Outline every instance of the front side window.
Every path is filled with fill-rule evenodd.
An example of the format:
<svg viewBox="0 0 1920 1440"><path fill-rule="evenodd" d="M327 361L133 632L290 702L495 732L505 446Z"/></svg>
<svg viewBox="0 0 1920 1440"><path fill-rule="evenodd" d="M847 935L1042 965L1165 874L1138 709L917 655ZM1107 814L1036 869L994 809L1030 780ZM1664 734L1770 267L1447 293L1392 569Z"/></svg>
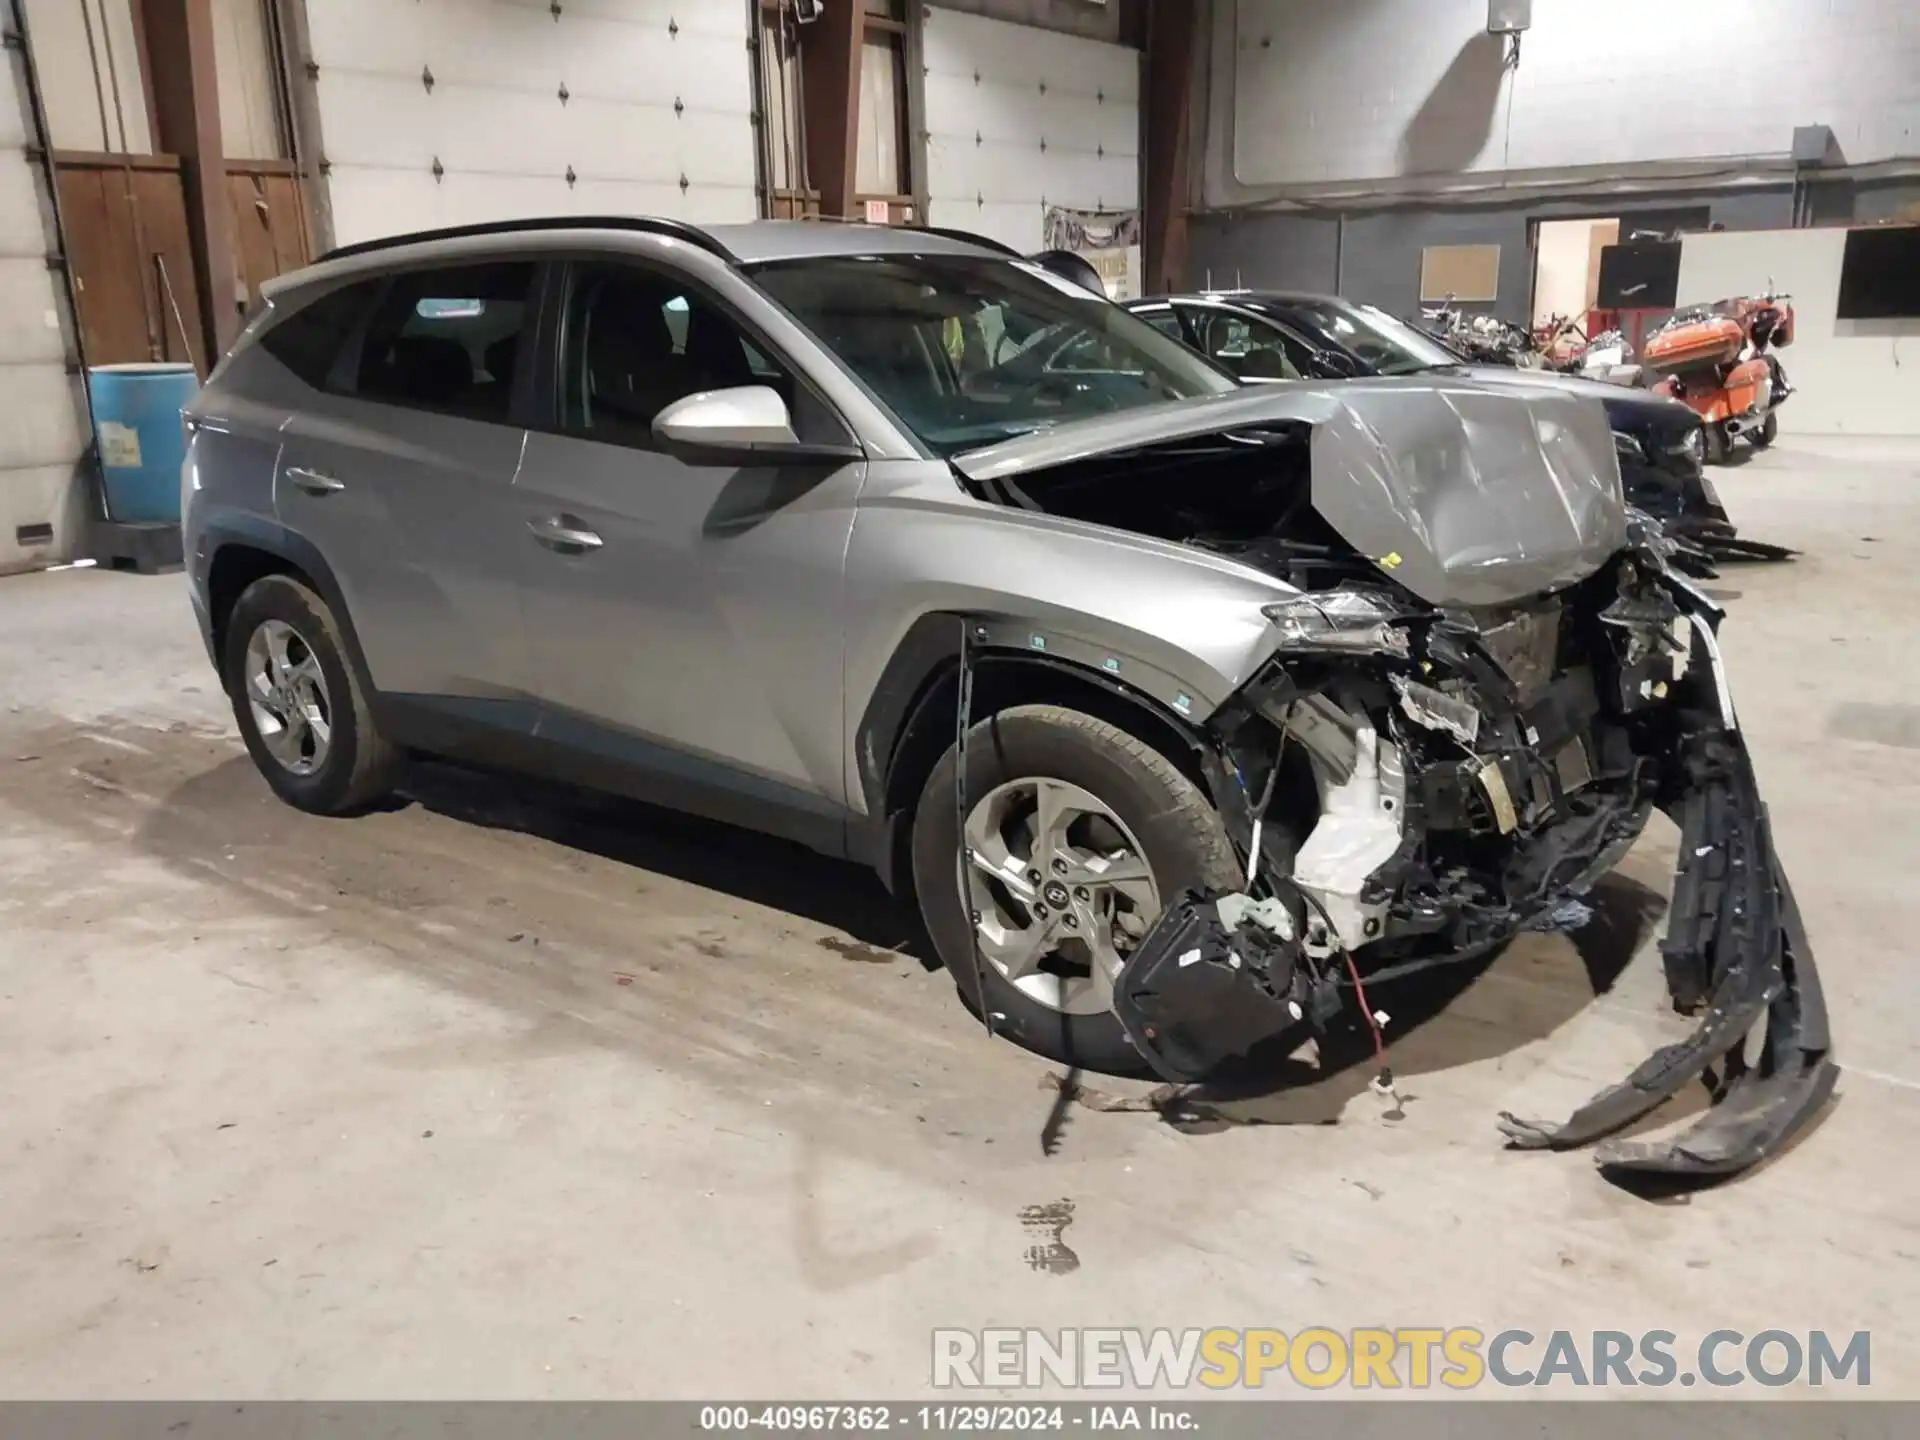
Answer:
<svg viewBox="0 0 1920 1440"><path fill-rule="evenodd" d="M1197 310L1192 313L1205 351L1243 379L1257 380L1305 378L1293 354L1289 336L1277 326L1253 316L1234 312Z"/></svg>
<svg viewBox="0 0 1920 1440"><path fill-rule="evenodd" d="M950 455L1058 423L1230 390L1235 382L1206 360L1113 303L1027 263L988 257L882 255L767 262L751 271L753 278L936 454Z"/></svg>
<svg viewBox="0 0 1920 1440"><path fill-rule="evenodd" d="M1151 310L1133 310L1134 314L1156 329L1174 339L1184 342L1186 337L1180 319L1170 306L1162 306Z"/></svg>
<svg viewBox="0 0 1920 1440"><path fill-rule="evenodd" d="M355 393L363 399L499 423L509 422L513 377L528 319L535 266L532 262L495 262L395 274L373 318L362 345Z"/></svg>
<svg viewBox="0 0 1920 1440"><path fill-rule="evenodd" d="M561 422L567 431L610 443L651 449L653 419L666 406L695 393L747 386L769 386L780 392L793 414L795 430L803 439L844 440L844 435L819 410L817 401L751 341L724 308L673 276L628 264L585 265L576 273L566 314Z"/></svg>
<svg viewBox="0 0 1920 1440"><path fill-rule="evenodd" d="M1337 301L1317 301L1292 304L1288 314L1324 345L1354 357L1369 373L1392 376L1452 368L1463 364L1460 357L1410 324L1377 307Z"/></svg>

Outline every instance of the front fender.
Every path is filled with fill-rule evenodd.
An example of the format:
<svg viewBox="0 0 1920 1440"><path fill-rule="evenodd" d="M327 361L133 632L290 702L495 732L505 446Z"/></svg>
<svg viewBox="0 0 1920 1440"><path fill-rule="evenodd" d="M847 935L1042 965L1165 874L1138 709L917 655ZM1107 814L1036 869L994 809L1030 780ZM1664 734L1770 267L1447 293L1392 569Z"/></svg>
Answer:
<svg viewBox="0 0 1920 1440"><path fill-rule="evenodd" d="M1252 676L1277 645L1277 634L1261 608L1299 593L1291 586L1222 556L1085 522L988 504L963 493L947 468L935 462L880 462L873 465L850 542L846 592L846 702L850 795L859 795L855 738L892 660L923 616L942 614L970 617L982 631L973 638L987 648L1025 651L1058 659L1135 690L1183 720L1202 723Z"/></svg>

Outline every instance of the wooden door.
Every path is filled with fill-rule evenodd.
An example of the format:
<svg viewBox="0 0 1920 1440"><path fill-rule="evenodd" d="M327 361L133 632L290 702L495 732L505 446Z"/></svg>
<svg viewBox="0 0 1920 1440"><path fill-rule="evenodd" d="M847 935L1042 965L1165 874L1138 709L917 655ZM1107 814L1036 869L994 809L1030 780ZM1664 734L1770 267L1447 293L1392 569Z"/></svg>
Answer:
<svg viewBox="0 0 1920 1440"><path fill-rule="evenodd" d="M236 297L245 308L258 302L262 282L309 263L311 257L299 179L290 163L229 160L227 177L233 229L235 262L241 294Z"/></svg>
<svg viewBox="0 0 1920 1440"><path fill-rule="evenodd" d="M204 376L209 365L199 338L199 298L187 229L185 200L178 159L170 156L92 156L60 152L56 159L66 254L72 274L87 357L89 364L188 361Z"/></svg>

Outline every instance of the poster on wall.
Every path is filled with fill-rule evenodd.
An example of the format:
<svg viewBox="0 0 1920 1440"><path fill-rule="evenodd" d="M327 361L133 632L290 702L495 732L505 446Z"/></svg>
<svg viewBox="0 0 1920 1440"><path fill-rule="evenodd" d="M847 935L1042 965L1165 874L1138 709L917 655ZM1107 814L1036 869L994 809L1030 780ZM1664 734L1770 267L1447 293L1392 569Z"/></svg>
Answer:
<svg viewBox="0 0 1920 1440"><path fill-rule="evenodd" d="M1141 293L1141 221L1139 209L1105 212L1049 206L1045 214L1044 239L1046 249L1068 250L1086 257L1100 276L1109 298L1117 301L1135 298Z"/></svg>

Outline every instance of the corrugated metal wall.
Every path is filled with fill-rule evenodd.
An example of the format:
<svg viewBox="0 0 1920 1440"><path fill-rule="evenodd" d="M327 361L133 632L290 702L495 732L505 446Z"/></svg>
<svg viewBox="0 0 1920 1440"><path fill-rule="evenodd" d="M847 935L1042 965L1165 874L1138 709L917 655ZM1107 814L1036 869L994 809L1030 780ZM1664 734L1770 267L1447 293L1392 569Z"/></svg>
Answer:
<svg viewBox="0 0 1920 1440"><path fill-rule="evenodd" d="M976 231L1030 253L1042 247L1045 210L1050 204L1085 210L1126 210L1139 205L1140 51L1128 47L931 7L924 14L925 105L930 223Z"/></svg>
<svg viewBox="0 0 1920 1440"><path fill-rule="evenodd" d="M758 213L747 5L728 0L428 0L305 0L335 242L344 244L390 233L536 214L644 213L711 222L751 219Z"/></svg>
<svg viewBox="0 0 1920 1440"><path fill-rule="evenodd" d="M85 447L81 403L76 383L66 372L68 341L59 276L46 262L52 246L42 173L24 154L32 131L23 52L11 47L0 53L0 572L71 558L85 511L77 465ZM12 33L11 0L0 0L0 27ZM36 527L47 527L48 539L35 540Z"/></svg>

